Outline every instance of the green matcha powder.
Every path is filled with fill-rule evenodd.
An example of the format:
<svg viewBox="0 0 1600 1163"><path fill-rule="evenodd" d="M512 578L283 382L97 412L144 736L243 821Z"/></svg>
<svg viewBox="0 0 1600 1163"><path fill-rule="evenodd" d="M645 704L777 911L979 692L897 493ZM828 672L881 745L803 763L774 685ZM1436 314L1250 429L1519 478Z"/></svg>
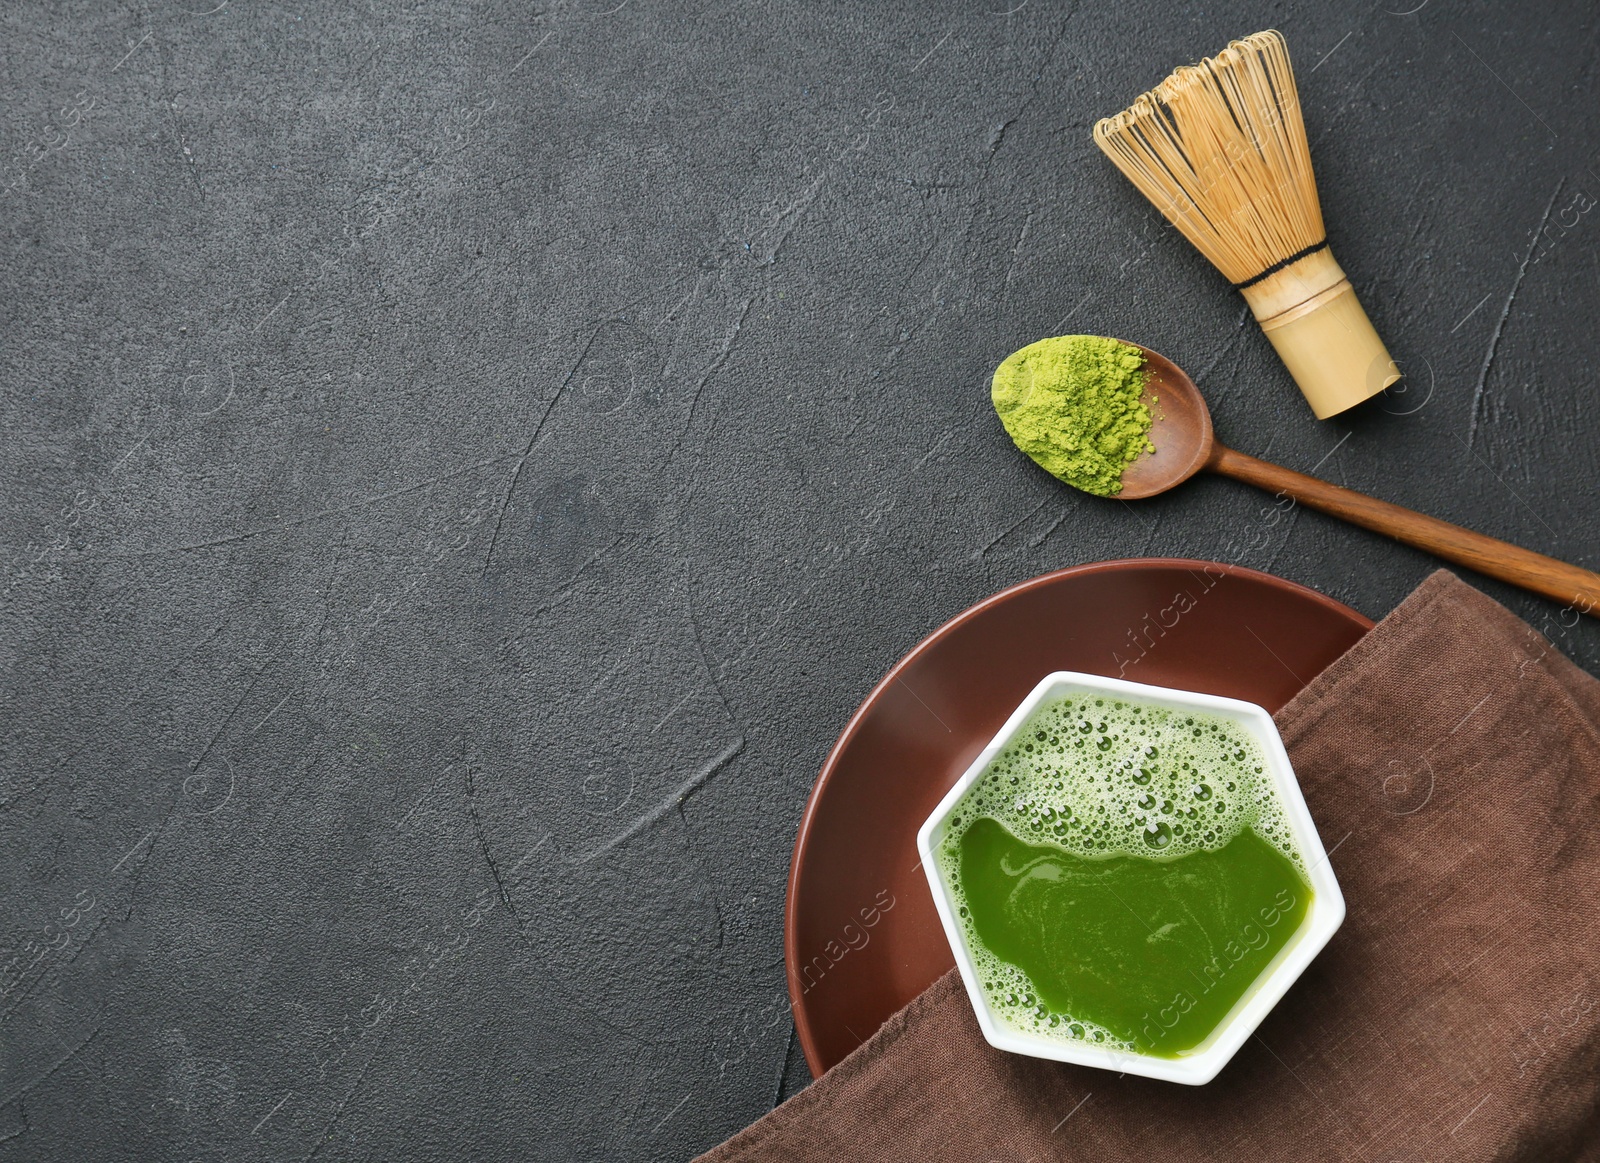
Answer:
<svg viewBox="0 0 1600 1163"><path fill-rule="evenodd" d="M1053 476L1094 495L1112 496L1121 491L1124 467L1155 446L1148 440L1153 421L1148 407L1140 400L1147 379L1141 350L1112 338L1079 335L1043 339L1014 352L995 370L991 399L1005 428L1017 446Z"/></svg>

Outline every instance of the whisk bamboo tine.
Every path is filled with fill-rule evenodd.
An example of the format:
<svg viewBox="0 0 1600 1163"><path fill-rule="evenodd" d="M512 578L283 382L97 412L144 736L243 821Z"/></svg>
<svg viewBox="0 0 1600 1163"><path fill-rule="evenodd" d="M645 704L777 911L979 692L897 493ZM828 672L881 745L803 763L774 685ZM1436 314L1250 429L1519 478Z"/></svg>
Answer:
<svg viewBox="0 0 1600 1163"><path fill-rule="evenodd" d="M1093 137L1109 158L1185 237L1240 290L1319 418L1343 411L1399 379L1399 373L1329 249L1296 86L1285 40L1271 29L1234 42L1214 57L1178 69L1122 112L1097 123Z"/></svg>

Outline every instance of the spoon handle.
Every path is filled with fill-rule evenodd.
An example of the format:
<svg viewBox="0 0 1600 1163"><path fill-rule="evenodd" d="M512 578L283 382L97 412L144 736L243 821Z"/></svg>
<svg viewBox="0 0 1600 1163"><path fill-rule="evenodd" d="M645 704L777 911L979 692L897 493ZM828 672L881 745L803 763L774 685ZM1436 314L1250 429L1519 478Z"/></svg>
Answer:
<svg viewBox="0 0 1600 1163"><path fill-rule="evenodd" d="M1313 508L1427 551L1443 559L1551 598L1583 613L1600 617L1600 575L1561 561L1259 459L1216 444L1207 469L1246 482Z"/></svg>

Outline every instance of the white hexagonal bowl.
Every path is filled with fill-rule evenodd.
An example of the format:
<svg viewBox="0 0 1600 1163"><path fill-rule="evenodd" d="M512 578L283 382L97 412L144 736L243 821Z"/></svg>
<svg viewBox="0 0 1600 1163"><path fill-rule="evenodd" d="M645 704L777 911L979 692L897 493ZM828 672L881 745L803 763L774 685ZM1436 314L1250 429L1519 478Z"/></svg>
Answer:
<svg viewBox="0 0 1600 1163"><path fill-rule="evenodd" d="M1223 1068L1337 930L1345 915L1345 903L1272 717L1263 707L1244 701L1074 672L1055 672L1044 678L1018 707L918 831L918 849L943 927L983 1034L990 1044L1002 1050L1192 1085L1208 1083ZM1266 758L1266 771L1280 799L1295 842L1305 859L1313 893L1313 902L1299 930L1203 1044L1183 1057L1164 1058L1051 1039L1011 1027L990 1010L934 855L950 814L992 759L1043 701L1074 693L1104 694L1178 710L1199 710L1236 721L1257 739Z"/></svg>

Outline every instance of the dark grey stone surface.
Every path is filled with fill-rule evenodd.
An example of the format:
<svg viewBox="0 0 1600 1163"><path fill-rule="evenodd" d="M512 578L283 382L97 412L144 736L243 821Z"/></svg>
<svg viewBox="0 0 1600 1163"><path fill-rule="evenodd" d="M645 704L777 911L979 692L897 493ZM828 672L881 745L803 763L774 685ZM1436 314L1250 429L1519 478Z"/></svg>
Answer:
<svg viewBox="0 0 1600 1163"><path fill-rule="evenodd" d="M1002 586L1064 564L1145 554L1207 557L1277 571L1380 617L1433 567L1427 557L1305 511L1269 525L1270 499L1217 479L1135 506L1072 495L1012 450L986 402L987 373L1012 348L1063 330L1115 334L1153 345L1197 375L1230 444L1590 566L1600 565L1596 386L1600 184L1596 18L1588 3L1320 5L1011 4L286 4L192 0L151 6L19 3L0 15L0 482L0 716L0 1160L683 1159L729 1135L805 1083L783 995L781 915L793 830L821 758L851 711L893 660L943 620ZM1237 297L1096 152L1088 129L1174 66L1266 25L1290 37L1335 249L1410 379L1404 391L1331 423L1316 423ZM1600 664L1600 629L1504 587L1481 582L1591 670Z"/></svg>

